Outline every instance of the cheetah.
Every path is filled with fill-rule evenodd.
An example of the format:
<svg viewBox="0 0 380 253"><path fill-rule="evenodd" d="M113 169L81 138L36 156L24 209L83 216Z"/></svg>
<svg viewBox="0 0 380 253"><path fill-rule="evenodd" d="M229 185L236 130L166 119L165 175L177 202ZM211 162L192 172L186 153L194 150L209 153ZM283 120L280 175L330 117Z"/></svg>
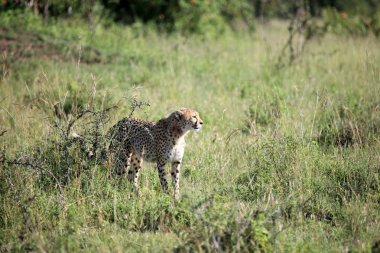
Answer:
<svg viewBox="0 0 380 253"><path fill-rule="evenodd" d="M142 168L143 161L151 162L156 164L162 189L165 193L169 193L166 175L165 165L169 162L171 163L171 175L174 192L174 197L177 201L179 197L179 189L180 169L185 147L185 136L191 130L198 131L202 129L203 122L197 111L186 108L181 108L155 123L132 118L125 118L121 120L109 130L112 137L109 151L114 154L115 166L115 170L117 174L122 174L126 172L128 167L128 180L132 183L134 192L138 195L139 188L138 183L140 169Z"/></svg>

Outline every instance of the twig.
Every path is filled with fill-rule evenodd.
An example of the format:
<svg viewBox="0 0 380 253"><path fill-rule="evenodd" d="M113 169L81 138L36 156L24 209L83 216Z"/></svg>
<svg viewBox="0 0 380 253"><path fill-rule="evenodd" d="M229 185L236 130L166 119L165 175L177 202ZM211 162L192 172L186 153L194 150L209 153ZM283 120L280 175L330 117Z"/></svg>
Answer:
<svg viewBox="0 0 380 253"><path fill-rule="evenodd" d="M81 112L74 118L74 119L69 122L67 128L65 137L67 138L69 135L71 129L75 122L81 118L86 114L92 112L89 110L85 110Z"/></svg>
<svg viewBox="0 0 380 253"><path fill-rule="evenodd" d="M130 104L131 111L128 117L129 118L131 118L136 109L139 108L141 109L143 106L149 106L151 105L147 102L143 101L138 101L134 98L132 98L131 105Z"/></svg>
<svg viewBox="0 0 380 253"><path fill-rule="evenodd" d="M55 180L57 185L59 188L60 192L62 192L62 189L61 184L57 177L48 169L44 168L42 164L38 164L38 163L33 164L32 162L28 161L23 162L16 159L10 160L8 160L4 157L0 157L0 164L15 165L16 165L24 167L29 167L35 169L39 169L42 171L46 172Z"/></svg>
<svg viewBox="0 0 380 253"><path fill-rule="evenodd" d="M66 131L66 138L68 137L72 127L76 121L80 119L84 116L89 113L93 114L91 115L103 114L113 109L117 108L117 106L112 106L110 107L97 112L96 111L88 110L84 110L79 113L76 117L69 122Z"/></svg>
<svg viewBox="0 0 380 253"><path fill-rule="evenodd" d="M0 135L1 136L2 136L8 131L6 130L1 130Z"/></svg>
<svg viewBox="0 0 380 253"><path fill-rule="evenodd" d="M0 158L0 163L4 164L13 165L17 165L25 167L30 167L36 169L42 169L41 165L35 164L28 162L22 162L15 160L17 159L11 160L7 160L3 157Z"/></svg>
<svg viewBox="0 0 380 253"><path fill-rule="evenodd" d="M240 129L238 128L236 128L231 131L230 132L226 138L226 144L229 144L230 140L231 140L232 136L238 132L239 132Z"/></svg>

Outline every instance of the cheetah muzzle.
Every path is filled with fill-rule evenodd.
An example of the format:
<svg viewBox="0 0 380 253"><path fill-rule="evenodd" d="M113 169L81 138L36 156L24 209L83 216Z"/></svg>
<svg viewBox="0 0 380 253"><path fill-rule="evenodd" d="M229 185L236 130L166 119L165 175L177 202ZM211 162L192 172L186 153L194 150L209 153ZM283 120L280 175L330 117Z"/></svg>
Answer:
<svg viewBox="0 0 380 253"><path fill-rule="evenodd" d="M115 170L117 174L122 174L128 171L128 179L133 185L135 193L138 194L138 182L139 174L143 161L156 163L162 189L165 193L169 193L165 167L167 163L171 162L171 174L175 200L179 198L179 188L180 170L182 159L184 154L185 142L184 138L190 130L198 131L201 130L203 122L200 117L198 112L194 110L185 108L181 108L155 123L131 118L125 118L121 120L110 129L111 142L109 151L114 155Z"/></svg>

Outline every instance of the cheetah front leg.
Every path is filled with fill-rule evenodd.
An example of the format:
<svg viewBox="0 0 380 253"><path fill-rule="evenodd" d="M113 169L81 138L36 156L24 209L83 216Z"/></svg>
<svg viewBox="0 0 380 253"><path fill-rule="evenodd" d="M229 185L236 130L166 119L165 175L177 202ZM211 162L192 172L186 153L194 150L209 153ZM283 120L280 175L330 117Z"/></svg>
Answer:
<svg viewBox="0 0 380 253"><path fill-rule="evenodd" d="M172 181L174 192L174 199L177 200L179 199L179 188L180 170L180 166L181 162L180 161L179 161L172 162L171 166L171 173Z"/></svg>
<svg viewBox="0 0 380 253"><path fill-rule="evenodd" d="M165 164L166 163L158 163L157 165L159 177L160 179L161 186L164 192L168 194L169 193L168 189L168 185L166 177Z"/></svg>
<svg viewBox="0 0 380 253"><path fill-rule="evenodd" d="M133 189L136 195L138 195L139 189L139 184L138 182L140 171L142 167L143 160L142 157L141 157L136 154L132 154L131 158L130 159L130 167L128 171L128 179L133 185Z"/></svg>

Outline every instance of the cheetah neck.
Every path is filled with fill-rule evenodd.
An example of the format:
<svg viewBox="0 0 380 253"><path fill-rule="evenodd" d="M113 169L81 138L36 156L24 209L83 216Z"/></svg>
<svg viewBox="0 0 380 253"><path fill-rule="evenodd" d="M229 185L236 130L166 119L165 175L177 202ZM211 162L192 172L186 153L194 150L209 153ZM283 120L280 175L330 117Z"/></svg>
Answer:
<svg viewBox="0 0 380 253"><path fill-rule="evenodd" d="M168 118L160 120L157 124L157 126L167 132L169 137L170 135L171 139L176 140L182 139L188 132L189 131L184 131L178 123L178 122L171 120Z"/></svg>
<svg viewBox="0 0 380 253"><path fill-rule="evenodd" d="M185 134L183 130L178 126L176 125L171 126L169 129L168 129L170 133L170 134L173 138L177 139L181 138Z"/></svg>

